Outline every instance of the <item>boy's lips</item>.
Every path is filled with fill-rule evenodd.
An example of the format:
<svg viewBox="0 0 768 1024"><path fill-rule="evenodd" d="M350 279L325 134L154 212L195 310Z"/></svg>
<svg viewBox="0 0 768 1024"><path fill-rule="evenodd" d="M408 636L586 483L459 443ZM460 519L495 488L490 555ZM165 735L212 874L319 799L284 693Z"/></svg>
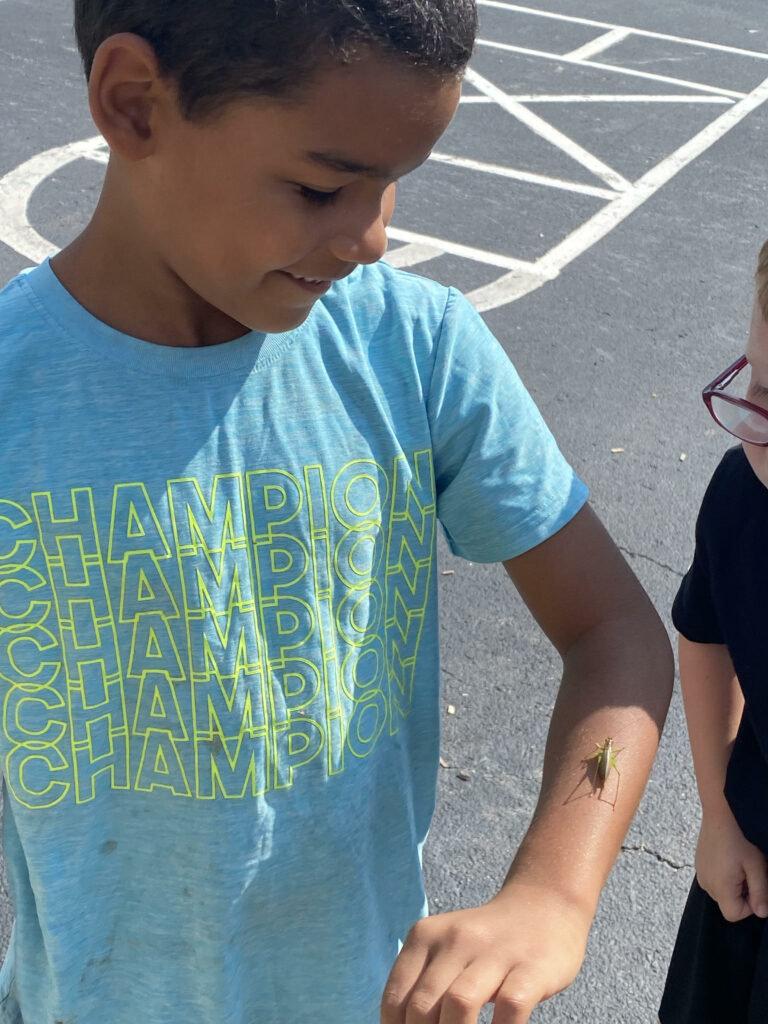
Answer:
<svg viewBox="0 0 768 1024"><path fill-rule="evenodd" d="M346 272L332 277L322 277L302 276L286 270L281 270L280 273L288 277L297 285L305 290L310 292L315 295L321 295L328 291L334 281L339 280L348 275L351 271Z"/></svg>

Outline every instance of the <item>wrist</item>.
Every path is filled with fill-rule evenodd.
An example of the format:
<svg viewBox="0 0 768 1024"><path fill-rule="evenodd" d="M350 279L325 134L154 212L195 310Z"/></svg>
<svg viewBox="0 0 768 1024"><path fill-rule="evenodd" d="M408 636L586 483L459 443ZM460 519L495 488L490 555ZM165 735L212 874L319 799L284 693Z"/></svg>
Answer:
<svg viewBox="0 0 768 1024"><path fill-rule="evenodd" d="M595 914L601 888L600 884L569 887L563 884L564 879L551 876L540 877L536 871L532 872L513 864L493 901L501 905L508 903L511 907L519 906L521 902L528 903L535 908L557 906L558 912L570 918L576 928L586 936L588 932Z"/></svg>
<svg viewBox="0 0 768 1024"><path fill-rule="evenodd" d="M699 792L702 812L702 818L707 820L710 824L716 824L729 821L733 819L733 814L729 804L722 790L712 790L706 793Z"/></svg>
<svg viewBox="0 0 768 1024"><path fill-rule="evenodd" d="M514 928L516 922L520 920L534 920L541 923L542 932L554 924L560 939L569 950L583 959L594 914L582 901L572 899L569 894L557 890L550 884L544 885L538 882L524 881L508 876L498 893L489 903L501 911L502 920L508 920L510 928Z"/></svg>

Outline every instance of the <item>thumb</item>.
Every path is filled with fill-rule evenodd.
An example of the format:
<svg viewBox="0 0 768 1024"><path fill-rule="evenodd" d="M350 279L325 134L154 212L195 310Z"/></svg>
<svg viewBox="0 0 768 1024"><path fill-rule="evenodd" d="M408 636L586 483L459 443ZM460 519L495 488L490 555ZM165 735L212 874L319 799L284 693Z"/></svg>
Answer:
<svg viewBox="0 0 768 1024"><path fill-rule="evenodd" d="M716 901L725 920L734 923L750 916L753 912L748 901L748 891L745 876L740 879L731 881L719 888L716 894L712 892L710 894Z"/></svg>
<svg viewBox="0 0 768 1024"><path fill-rule="evenodd" d="M755 855L745 860L743 865L746 879L746 898L752 912L759 918L768 918L768 870L765 857L756 849Z"/></svg>

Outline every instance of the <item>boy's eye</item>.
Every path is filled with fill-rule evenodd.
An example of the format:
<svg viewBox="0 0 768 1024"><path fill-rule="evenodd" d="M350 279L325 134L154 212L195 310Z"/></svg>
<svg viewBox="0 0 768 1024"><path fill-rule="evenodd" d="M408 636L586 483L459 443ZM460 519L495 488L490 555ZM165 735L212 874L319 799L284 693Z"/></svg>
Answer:
<svg viewBox="0 0 768 1024"><path fill-rule="evenodd" d="M339 193L341 189L336 189L328 191L323 191L299 184L297 187L301 196L309 202L318 205L322 205L332 203Z"/></svg>

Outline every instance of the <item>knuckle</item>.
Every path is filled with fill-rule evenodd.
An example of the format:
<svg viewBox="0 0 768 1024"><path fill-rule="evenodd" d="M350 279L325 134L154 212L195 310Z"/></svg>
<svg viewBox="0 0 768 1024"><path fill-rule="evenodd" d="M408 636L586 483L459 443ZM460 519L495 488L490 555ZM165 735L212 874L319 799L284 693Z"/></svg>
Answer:
<svg viewBox="0 0 768 1024"><path fill-rule="evenodd" d="M508 1017L513 1020L516 1015L531 1011L534 1005L528 994L525 990L520 989L510 992L506 992L498 995L495 1002L497 1013L501 1013L501 1019Z"/></svg>
<svg viewBox="0 0 768 1024"><path fill-rule="evenodd" d="M412 927L406 938L405 946L417 946L426 945L432 929L431 918L425 917L417 921Z"/></svg>
<svg viewBox="0 0 768 1024"><path fill-rule="evenodd" d="M469 1015L477 1008L477 1000L475 992L466 986L457 986L449 989L444 996L443 1002L450 1013L451 1019L457 1016L461 1019L469 1019Z"/></svg>
<svg viewBox="0 0 768 1024"><path fill-rule="evenodd" d="M445 943L448 949L456 949L465 945L472 949L480 949L485 946L487 937L485 932L482 928L470 923L463 922L452 924L445 936Z"/></svg>
<svg viewBox="0 0 768 1024"><path fill-rule="evenodd" d="M501 1015L501 1019L508 1017L515 1020L520 1014L530 1013L538 1001L538 997L534 992L533 980L520 977L509 983L498 992L495 1001L496 1009Z"/></svg>
<svg viewBox="0 0 768 1024"><path fill-rule="evenodd" d="M404 1013L408 1000L408 992L403 992L398 986L392 985L387 985L381 998L381 1015L383 1020L387 1021L400 1020L404 1017Z"/></svg>
<svg viewBox="0 0 768 1024"><path fill-rule="evenodd" d="M403 1008L405 1001L405 997L398 987L391 986L387 986L382 994L381 1007L383 1013L389 1015L397 1014Z"/></svg>
<svg viewBox="0 0 768 1024"><path fill-rule="evenodd" d="M426 1020L434 1010L435 1006L435 998L433 994L424 989L416 989L408 1002L408 1019L421 1020Z"/></svg>

